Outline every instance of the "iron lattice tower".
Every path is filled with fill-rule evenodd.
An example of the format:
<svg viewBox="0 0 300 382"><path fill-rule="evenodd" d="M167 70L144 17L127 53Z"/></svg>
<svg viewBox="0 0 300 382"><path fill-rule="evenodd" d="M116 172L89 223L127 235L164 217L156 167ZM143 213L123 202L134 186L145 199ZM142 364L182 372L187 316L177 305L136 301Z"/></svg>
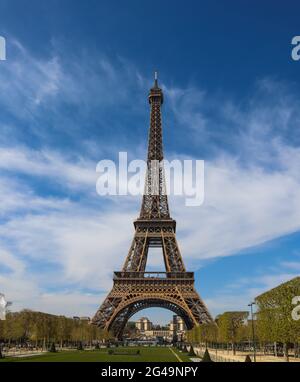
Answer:
<svg viewBox="0 0 300 382"><path fill-rule="evenodd" d="M151 307L162 307L172 311L183 318L188 329L203 323L212 322L212 318L203 302L194 287L194 273L186 271L176 238L176 221L170 217L167 194L166 196L163 162L162 128L161 117L161 106L163 102L163 92L158 86L156 73L154 86L150 90L149 98L150 108L150 124L148 144L147 169L145 183L145 188L139 218L134 222L135 234L122 270L114 273L114 286L94 316L92 322L101 328L110 331L117 337L121 337L125 326L129 318L140 310ZM149 247L162 247L163 256L166 272L145 272Z"/></svg>

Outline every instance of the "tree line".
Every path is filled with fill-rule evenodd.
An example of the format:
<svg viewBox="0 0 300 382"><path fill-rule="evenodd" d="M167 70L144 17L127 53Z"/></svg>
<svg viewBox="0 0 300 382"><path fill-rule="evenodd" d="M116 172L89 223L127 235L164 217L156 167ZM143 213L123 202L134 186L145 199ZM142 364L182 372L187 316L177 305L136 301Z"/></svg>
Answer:
<svg viewBox="0 0 300 382"><path fill-rule="evenodd" d="M187 341L193 344L205 344L205 347L215 347L217 344L228 349L229 345L234 355L238 346L242 344L250 341L251 336L250 327L247 323L248 312L239 311L235 312L225 312L217 317L215 321L211 323L202 324L193 328L186 333Z"/></svg>
<svg viewBox="0 0 300 382"><path fill-rule="evenodd" d="M271 352L275 355L284 355L288 361L289 351L292 351L295 356L299 357L300 331L300 307L295 306L295 301L299 301L295 297L300 296L300 277L297 277L287 282L282 284L277 287L266 292L255 298L255 302L257 309L253 322L254 332L254 342L253 339L253 333L252 324L247 311L225 312L217 317L213 323L200 325L187 332L187 341L196 344L205 344L205 346L230 348L235 355L237 348L242 350L247 349L252 349L254 345L261 351L265 353Z"/></svg>
<svg viewBox="0 0 300 382"><path fill-rule="evenodd" d="M6 320L0 321L0 342L9 345L33 346L43 348L47 348L51 343L55 343L61 346L76 346L80 343L86 344L90 344L110 338L108 334L98 328L94 325L90 325L88 320L84 320L76 319L28 310L24 310L19 312L7 313Z"/></svg>

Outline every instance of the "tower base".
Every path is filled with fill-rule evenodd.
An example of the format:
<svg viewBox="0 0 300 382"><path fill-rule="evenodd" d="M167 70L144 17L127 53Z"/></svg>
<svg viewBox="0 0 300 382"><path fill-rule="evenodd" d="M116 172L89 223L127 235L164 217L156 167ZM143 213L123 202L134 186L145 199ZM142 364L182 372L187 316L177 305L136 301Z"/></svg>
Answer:
<svg viewBox="0 0 300 382"><path fill-rule="evenodd" d="M127 272L115 272L113 288L104 301L92 319L92 323L103 329L111 332L115 337L120 339L126 324L130 317L142 309L153 307L161 307L172 311L183 319L187 328L190 329L194 326L204 323L212 322L213 320L206 307L194 287L194 272Z"/></svg>

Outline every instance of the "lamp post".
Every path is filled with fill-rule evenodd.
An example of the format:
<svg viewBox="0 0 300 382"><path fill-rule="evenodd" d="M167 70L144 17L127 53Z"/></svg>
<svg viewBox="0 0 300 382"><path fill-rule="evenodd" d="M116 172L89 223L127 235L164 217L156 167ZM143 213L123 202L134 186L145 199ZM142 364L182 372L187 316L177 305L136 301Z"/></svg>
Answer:
<svg viewBox="0 0 300 382"><path fill-rule="evenodd" d="M255 305L255 302L251 302L251 303L247 305L250 307L251 313L252 332L253 349L253 354L254 362L256 362L256 353L255 336L254 326L253 313L253 305Z"/></svg>

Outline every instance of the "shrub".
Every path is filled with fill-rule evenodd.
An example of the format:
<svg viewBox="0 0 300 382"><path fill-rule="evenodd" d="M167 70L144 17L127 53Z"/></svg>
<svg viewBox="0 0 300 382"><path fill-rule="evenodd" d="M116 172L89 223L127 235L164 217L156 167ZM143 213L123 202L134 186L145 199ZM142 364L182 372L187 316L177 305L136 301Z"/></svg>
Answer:
<svg viewBox="0 0 300 382"><path fill-rule="evenodd" d="M206 349L201 362L213 362L211 359L210 355L207 349Z"/></svg>
<svg viewBox="0 0 300 382"><path fill-rule="evenodd" d="M49 347L49 352L50 352L54 353L57 352L55 345L55 344L56 343L52 342L50 348Z"/></svg>
<svg viewBox="0 0 300 382"><path fill-rule="evenodd" d="M191 345L188 355L189 356L196 356L196 354L194 350L192 345Z"/></svg>

